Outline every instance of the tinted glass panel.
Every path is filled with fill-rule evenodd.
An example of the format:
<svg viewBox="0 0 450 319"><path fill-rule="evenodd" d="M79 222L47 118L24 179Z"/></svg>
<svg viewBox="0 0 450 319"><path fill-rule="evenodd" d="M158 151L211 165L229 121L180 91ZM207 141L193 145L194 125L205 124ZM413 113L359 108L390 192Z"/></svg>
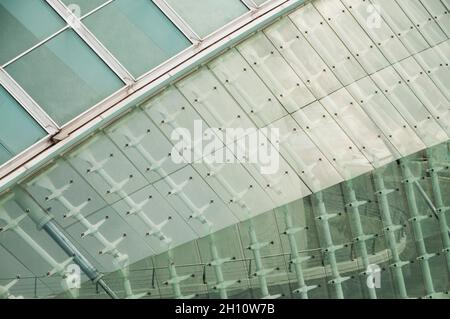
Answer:
<svg viewBox="0 0 450 319"><path fill-rule="evenodd" d="M117 0L103 8L94 14L86 18L84 22L88 27L97 37L128 70L136 77L137 77L150 70L181 51L191 44L184 35L175 26L151 1L145 0Z"/></svg>
<svg viewBox="0 0 450 319"><path fill-rule="evenodd" d="M63 20L43 1L39 0L0 0L0 64L5 63L31 47L40 41L62 28L65 24Z"/></svg>
<svg viewBox="0 0 450 319"><path fill-rule="evenodd" d="M40 105L59 125L64 124L96 104L120 88L123 84L120 80L82 40L72 31L65 31L44 45L26 55L6 68L6 70Z"/></svg>
<svg viewBox="0 0 450 319"><path fill-rule="evenodd" d="M204 37L209 34L248 11L248 8L239 0L166 0L175 10L194 30L199 36Z"/></svg>

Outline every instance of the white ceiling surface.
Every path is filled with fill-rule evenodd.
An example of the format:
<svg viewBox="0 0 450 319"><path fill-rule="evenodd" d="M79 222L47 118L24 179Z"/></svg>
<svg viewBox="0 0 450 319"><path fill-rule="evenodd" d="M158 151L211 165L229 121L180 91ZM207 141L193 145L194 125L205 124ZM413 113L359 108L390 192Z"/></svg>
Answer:
<svg viewBox="0 0 450 319"><path fill-rule="evenodd" d="M449 1L387 0L316 0L253 36L135 110L53 164L52 168L25 185L27 190L43 209L49 210L59 223L100 271L111 272L122 265L113 261L126 253L133 262L218 230L358 175L425 148L448 140L450 132L450 78L449 74L450 26ZM280 140L271 143L280 143L280 170L274 175L262 175L258 166L251 164L209 165L202 163L184 165L176 164L169 157L174 143L169 139L174 128L183 127L194 133L193 120L201 120L204 127L236 128L273 127L280 129ZM52 268L13 231L0 234L1 278L13 278L16 274L41 276ZM37 231L30 220L26 219L19 225L60 263L68 257L42 232ZM383 16L376 28L369 28L370 4L378 4ZM11 200L4 207L12 217L20 216L20 209ZM45 279L39 279L42 286L53 294L57 288L49 289ZM225 147L233 152L234 147L220 143L215 151ZM112 254L98 254L107 245ZM92 234L81 238L89 228Z"/></svg>

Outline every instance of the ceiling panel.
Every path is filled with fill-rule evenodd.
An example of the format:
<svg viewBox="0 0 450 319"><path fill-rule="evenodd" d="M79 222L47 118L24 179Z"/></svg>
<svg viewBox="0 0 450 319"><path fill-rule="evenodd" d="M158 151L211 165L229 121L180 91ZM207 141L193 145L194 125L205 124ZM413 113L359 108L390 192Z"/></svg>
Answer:
<svg viewBox="0 0 450 319"><path fill-rule="evenodd" d="M258 127L264 126L284 116L288 113L275 96L251 67L236 49L231 50L209 64L209 67L220 81Z"/></svg>

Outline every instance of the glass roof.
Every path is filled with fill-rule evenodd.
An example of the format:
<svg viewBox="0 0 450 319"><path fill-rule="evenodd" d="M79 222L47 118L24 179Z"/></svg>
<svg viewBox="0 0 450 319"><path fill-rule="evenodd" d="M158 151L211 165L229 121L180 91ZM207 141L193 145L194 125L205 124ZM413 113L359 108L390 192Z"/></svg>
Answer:
<svg viewBox="0 0 450 319"><path fill-rule="evenodd" d="M74 31L68 30L63 32L8 66L5 69L46 112L61 126L121 88L124 84L107 66L80 38Z"/></svg>
<svg viewBox="0 0 450 319"><path fill-rule="evenodd" d="M0 86L0 164L5 162L15 155L21 152L45 136L45 132L39 125L13 98L4 88Z"/></svg>
<svg viewBox="0 0 450 319"><path fill-rule="evenodd" d="M146 0L117 0L83 20L86 25L94 34L126 68L136 78L152 69L173 56L180 52L191 44L188 40L164 14L159 10L157 6L150 1Z"/></svg>
<svg viewBox="0 0 450 319"><path fill-rule="evenodd" d="M171 0L167 0L167 2L193 29L200 37L204 37L243 14L250 10L239 0Z"/></svg>

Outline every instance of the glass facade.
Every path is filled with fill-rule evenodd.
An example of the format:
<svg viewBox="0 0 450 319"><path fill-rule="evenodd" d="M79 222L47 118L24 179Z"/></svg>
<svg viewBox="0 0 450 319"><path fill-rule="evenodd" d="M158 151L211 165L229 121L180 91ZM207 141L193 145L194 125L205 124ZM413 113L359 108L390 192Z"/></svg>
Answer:
<svg viewBox="0 0 450 319"><path fill-rule="evenodd" d="M229 0L225 1L217 0L189 0L185 1L177 0L167 0L167 2L191 27L199 36L203 38L223 26L240 16L248 11L248 9L240 0Z"/></svg>
<svg viewBox="0 0 450 319"><path fill-rule="evenodd" d="M65 25L63 20L42 0L35 1L19 0L2 0L0 3L0 41L2 45L0 48L0 65L5 63L14 58L21 53L30 48L59 30Z"/></svg>
<svg viewBox="0 0 450 319"><path fill-rule="evenodd" d="M181 76L168 72L175 79L119 113L97 117L99 126L67 144L65 151L43 161L0 196L0 297L23 296L27 298L104 298L108 296L87 280L103 272L105 282L119 298L339 298L448 298L450 266L450 235L447 196L450 185L450 87L448 68L449 45L446 3L416 6L406 1L314 1L294 9L287 15L273 16L273 23L247 36ZM127 85L119 66L137 78L191 45L184 34L189 25L203 37L248 11L242 1L165 1L175 11L171 13L159 2L114 0L92 13L99 3L79 4L87 16L0 70L0 80L8 85L8 74L61 126ZM0 107L5 106L5 122L0 129L0 159L6 160L38 138L39 127L7 92L0 91ZM65 236L97 271L81 275L81 287L68 287L66 268L74 262L49 235L56 231ZM375 3L388 11L374 28L367 14ZM85 32L90 32L107 50L95 50ZM19 282L12 280L18 264L28 266ZM205 10L214 14L214 19L198 19ZM17 127L29 127L31 132L17 136ZM187 25L173 18L176 11ZM10 118L23 118L18 126ZM107 63L112 56L121 63ZM35 228L44 221L44 228Z"/></svg>

